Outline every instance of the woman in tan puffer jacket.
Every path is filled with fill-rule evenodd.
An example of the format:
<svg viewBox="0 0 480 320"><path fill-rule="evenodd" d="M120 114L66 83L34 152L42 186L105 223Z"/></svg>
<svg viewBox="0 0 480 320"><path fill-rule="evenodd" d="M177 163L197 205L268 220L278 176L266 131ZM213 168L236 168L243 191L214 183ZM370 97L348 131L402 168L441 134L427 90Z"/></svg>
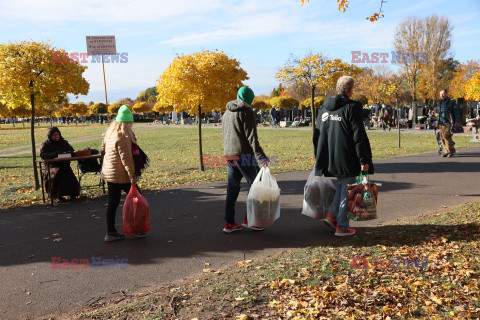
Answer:
<svg viewBox="0 0 480 320"><path fill-rule="evenodd" d="M115 220L116 210L119 204L122 190L128 194L132 184L136 184L137 180L132 150L132 143L136 143L136 139L132 130L133 116L127 106L122 105L118 112L116 119L110 126L105 134L102 144L102 154L103 158L102 171L102 178L108 183L108 196L109 198L107 210L107 233L104 241L109 242L123 239L125 236L117 231L115 227Z"/></svg>

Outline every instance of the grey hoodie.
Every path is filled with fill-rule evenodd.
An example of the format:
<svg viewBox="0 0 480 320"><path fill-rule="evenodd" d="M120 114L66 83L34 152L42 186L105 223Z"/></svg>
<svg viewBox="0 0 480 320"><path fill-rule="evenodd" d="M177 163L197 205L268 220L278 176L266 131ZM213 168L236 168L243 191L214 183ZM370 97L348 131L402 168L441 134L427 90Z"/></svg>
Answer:
<svg viewBox="0 0 480 320"><path fill-rule="evenodd" d="M255 116L251 106L241 99L237 99L227 103L226 111L222 117L222 124L224 147L224 155L229 156L239 156L248 154L260 157L265 157L265 154L259 143L257 135Z"/></svg>

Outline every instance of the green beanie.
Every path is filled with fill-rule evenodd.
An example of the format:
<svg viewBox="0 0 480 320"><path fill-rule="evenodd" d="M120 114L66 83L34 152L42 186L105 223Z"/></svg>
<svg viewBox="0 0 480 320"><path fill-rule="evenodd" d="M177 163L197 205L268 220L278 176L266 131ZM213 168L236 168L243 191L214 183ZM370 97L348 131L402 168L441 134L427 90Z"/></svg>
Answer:
<svg viewBox="0 0 480 320"><path fill-rule="evenodd" d="M129 108L125 105L123 105L119 108L117 116L115 120L117 122L133 122L133 117L132 113Z"/></svg>
<svg viewBox="0 0 480 320"><path fill-rule="evenodd" d="M250 88L246 86L245 86L241 88L240 88L237 94L237 99L240 99L251 105L253 101L255 96L253 90Z"/></svg>

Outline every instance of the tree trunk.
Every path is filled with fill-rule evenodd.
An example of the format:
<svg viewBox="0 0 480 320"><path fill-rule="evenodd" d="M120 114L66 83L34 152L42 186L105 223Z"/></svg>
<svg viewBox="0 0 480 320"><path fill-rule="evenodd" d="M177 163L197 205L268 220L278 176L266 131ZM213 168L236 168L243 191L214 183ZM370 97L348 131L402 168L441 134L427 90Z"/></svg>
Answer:
<svg viewBox="0 0 480 320"><path fill-rule="evenodd" d="M198 105L198 116L197 114L198 122L198 126L199 144L199 151L200 167L200 171L204 171L203 155L202 148L202 142L201 123L201 105Z"/></svg>
<svg viewBox="0 0 480 320"><path fill-rule="evenodd" d="M38 173L36 159L35 137L34 129L35 117L34 95L33 92L30 97L31 103L31 132L32 156L33 171L34 175L35 185L35 190L38 190L40 186L39 183L38 177ZM34 80L30 81L30 87L33 87L33 81Z"/></svg>
<svg viewBox="0 0 480 320"><path fill-rule="evenodd" d="M413 101L415 104L416 100L416 75L414 72L413 77Z"/></svg>
<svg viewBox="0 0 480 320"><path fill-rule="evenodd" d="M53 127L52 116L52 111L50 111L50 127Z"/></svg>
<svg viewBox="0 0 480 320"><path fill-rule="evenodd" d="M315 85L312 85L311 96L311 110L312 116L311 114L312 124L312 128L314 132L315 130L315 116L314 103L315 89Z"/></svg>

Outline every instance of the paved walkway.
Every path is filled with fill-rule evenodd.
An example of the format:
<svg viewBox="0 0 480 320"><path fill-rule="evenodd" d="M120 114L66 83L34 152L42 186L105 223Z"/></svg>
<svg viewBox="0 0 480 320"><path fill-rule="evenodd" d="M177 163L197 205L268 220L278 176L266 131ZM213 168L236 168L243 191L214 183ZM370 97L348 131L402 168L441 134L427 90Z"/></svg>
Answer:
<svg viewBox="0 0 480 320"><path fill-rule="evenodd" d="M0 319L30 319L74 310L101 299L146 291L201 273L207 262L210 268L218 269L243 260L272 254L286 249L304 246L333 238L332 232L319 221L301 215L303 188L309 172L302 171L277 175L282 194L281 201L282 210L280 219L264 232L243 231L231 234L223 234L223 211L226 185L221 182L146 193L151 209L152 230L146 239L128 240L111 244L104 243L106 198L60 205L53 208L46 206L0 212ZM429 211L458 205L480 198L480 147L459 150L459 155L448 160L433 153L391 159L375 162L376 172L372 179L383 183L379 196L379 220L352 223L360 234L372 227L407 216L415 216ZM94 257L128 259L128 269L109 270L87 269L62 270L52 269L52 257L87 259ZM244 217L246 192L244 188L237 204L238 220ZM337 238L332 241L349 241ZM122 223L119 215L117 222Z"/></svg>

